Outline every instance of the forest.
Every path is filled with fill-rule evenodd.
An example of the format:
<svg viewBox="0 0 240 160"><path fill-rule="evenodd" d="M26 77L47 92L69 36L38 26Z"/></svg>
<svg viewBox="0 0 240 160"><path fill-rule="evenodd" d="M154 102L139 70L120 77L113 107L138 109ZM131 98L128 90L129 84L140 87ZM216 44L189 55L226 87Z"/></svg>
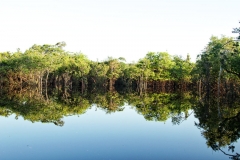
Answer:
<svg viewBox="0 0 240 160"><path fill-rule="evenodd" d="M220 90L221 86L239 82L240 74L240 48L238 43L232 38L222 36L220 38L212 36L209 42L200 55L197 56L196 62L192 62L188 53L186 60L179 56L173 56L166 52L148 52L146 56L134 63L127 63L123 57L115 58L109 57L104 61L99 62L89 60L86 55L79 53L73 53L64 50L65 42L60 42L54 45L34 45L24 52L19 49L15 53L7 52L0 53L0 84L1 88L4 86L14 90L21 90L28 86L36 87L42 93L43 91L47 92L48 88L57 88L61 90L80 90L83 92L88 89L100 88L103 90L113 90L117 88L133 89L138 91L170 89L175 90L179 88L196 87L200 90Z"/></svg>

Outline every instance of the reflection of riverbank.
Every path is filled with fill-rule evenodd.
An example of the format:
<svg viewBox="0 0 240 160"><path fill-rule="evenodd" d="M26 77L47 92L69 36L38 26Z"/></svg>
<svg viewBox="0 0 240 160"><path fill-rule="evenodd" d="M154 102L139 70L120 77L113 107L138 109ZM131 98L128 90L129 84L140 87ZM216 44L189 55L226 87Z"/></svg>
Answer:
<svg viewBox="0 0 240 160"><path fill-rule="evenodd" d="M66 90L62 91L56 89L54 90L48 90L48 94L42 93L42 94L36 89L30 89L26 90L16 90L12 92L6 92L1 95L0 101L1 111L1 115L8 116L14 113L16 114L16 117L21 116L33 122L38 121L44 122L53 123L57 125L63 125L62 118L69 115L79 115L84 113L87 109L93 105L95 105L99 108L103 109L106 113L110 113L114 112L123 111L125 103L134 107L139 114L143 115L146 120L155 121L165 121L169 118L172 118L174 124L178 124L181 119L188 117L187 112L191 108L193 99L194 99L190 92L176 93L147 93L147 92L139 94L139 92L127 92L129 93L122 92L121 93L114 91L98 92L86 92L82 93L78 91L70 91Z"/></svg>
<svg viewBox="0 0 240 160"><path fill-rule="evenodd" d="M194 106L195 117L199 119L199 123L194 124L200 129L202 134L207 141L207 145L215 151L220 151L227 155L232 159L239 159L240 157L236 151L234 143L239 139L240 135L240 122L239 124L240 118L240 99L236 95L234 96L216 97L215 95L211 95L205 94L197 105ZM229 91L229 95L233 95Z"/></svg>
<svg viewBox="0 0 240 160"><path fill-rule="evenodd" d="M237 156L234 144L239 138L240 128L239 124L240 116L240 99L235 96L228 96L216 98L216 94L201 94L201 97L189 91L175 92L141 92L128 92L106 91L96 90L93 92L86 92L65 90L61 91L56 89L52 90L49 89L47 95L43 92L42 94L36 89L26 90L16 90L11 92L2 90L2 93L0 99L0 115L7 117L14 114L16 118L22 117L26 120L33 122L52 123L59 126L63 126L65 122L64 117L72 115L81 115L90 109L101 110L108 114L124 112L127 104L136 112L148 121L160 121L165 123L170 120L172 125L182 125L193 113L199 122L194 124L201 129L202 134L207 141L207 145L215 151L221 151L225 154L228 154L228 150L223 149L225 146L229 147L229 151L234 151L233 154L229 154L230 157L237 157ZM221 114L219 115L219 110Z"/></svg>

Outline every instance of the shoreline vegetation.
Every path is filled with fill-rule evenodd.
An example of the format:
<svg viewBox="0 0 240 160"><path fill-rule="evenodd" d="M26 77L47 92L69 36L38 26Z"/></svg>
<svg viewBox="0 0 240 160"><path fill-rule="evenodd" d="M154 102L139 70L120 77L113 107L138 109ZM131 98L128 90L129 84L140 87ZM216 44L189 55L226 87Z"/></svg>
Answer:
<svg viewBox="0 0 240 160"><path fill-rule="evenodd" d="M175 90L179 88L195 87L199 90L220 90L221 86L233 83L238 83L240 76L240 48L238 43L231 38L225 37L211 37L210 41L202 53L197 58L195 63L191 62L189 54L185 60L180 56L172 56L166 52L148 52L146 56L135 63L125 63L124 57L116 58L108 57L106 61L99 62L89 60L83 53L71 53L63 49L66 44L65 42L60 42L54 45L34 45L24 52L21 52L19 48L15 53L5 52L0 53L0 84L1 88L6 87L13 88L20 90L28 86L33 86L38 88L39 92L43 93L43 89L47 93L48 88L57 88L63 90L68 89L72 90L77 89L83 92L89 88L93 89L97 87L102 89L111 91L116 88L127 88L137 90L141 92L148 90Z"/></svg>

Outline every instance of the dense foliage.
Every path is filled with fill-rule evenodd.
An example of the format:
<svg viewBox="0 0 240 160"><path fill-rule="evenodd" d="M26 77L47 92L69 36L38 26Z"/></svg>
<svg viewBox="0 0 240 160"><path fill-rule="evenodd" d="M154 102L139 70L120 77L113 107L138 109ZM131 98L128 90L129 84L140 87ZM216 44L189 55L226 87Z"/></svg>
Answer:
<svg viewBox="0 0 240 160"><path fill-rule="evenodd" d="M206 140L206 144L210 147L215 151L220 151L227 155L232 159L239 159L240 157L235 147L235 143L237 142L240 137L240 127L239 123L240 117L240 108L239 103L240 105L239 97L236 97L236 93L232 92L232 93L228 92L227 96L223 96L219 98L217 98L212 95L206 95L196 103L194 107L195 117L199 119L199 122L194 124L201 130L202 135Z"/></svg>
<svg viewBox="0 0 240 160"><path fill-rule="evenodd" d="M63 48L66 44L62 42L55 45L34 45L23 53L19 50L13 53L8 52L0 53L0 64L1 86L19 87L20 89L25 86L38 86L39 90L47 89L48 86L57 87L62 89L67 88L86 90L87 86L94 87L104 87L112 90L117 80L119 85L131 86L135 84L140 88L148 88L148 82L159 81L186 81L190 82L190 74L194 66L194 64L190 62L189 57L185 60L178 56L172 56L165 52L160 52L156 53L152 52L148 53L143 59L141 59L136 63L125 63L125 59L121 57L119 58L114 58L110 57L104 61L98 62L90 61L86 56L81 53L71 53L64 50Z"/></svg>
<svg viewBox="0 0 240 160"><path fill-rule="evenodd" d="M223 37L219 38L213 36L201 55L199 55L197 60L196 62L195 73L198 77L198 78L211 83L216 82L219 77L226 80L238 80L240 77L240 48L238 44L238 42L236 42L231 38Z"/></svg>
<svg viewBox="0 0 240 160"><path fill-rule="evenodd" d="M145 93L139 96L138 92L133 92L122 94L115 91L98 91L83 93L76 91L66 90L68 91L49 90L48 96L39 93L37 89L31 88L21 91L10 91L8 90L0 92L0 115L8 117L13 114L16 114L16 119L20 116L27 120L35 122L53 123L60 126L64 125L63 117L73 115L80 115L85 113L89 108L94 107L103 110L109 114L115 112L124 111L124 105L128 104L132 106L139 114L143 115L146 120L165 121L169 118L172 118L173 124L178 124L188 117L188 110L191 109L191 105L194 101L193 97L189 95L189 92L173 93L168 93L164 92L158 93Z"/></svg>
<svg viewBox="0 0 240 160"><path fill-rule="evenodd" d="M149 87L154 87L161 82L173 82L182 83L197 82L201 81L205 86L215 84L220 80L229 81L237 81L240 77L240 47L232 38L224 37L211 37L210 41L202 53L198 57L196 63L192 63L188 54L186 60L179 56L172 56L165 52L148 52L145 57L141 59L136 63L125 63L125 59L121 57L117 58L108 57L105 61L99 62L90 61L83 53L71 53L64 50L63 48L66 44L62 42L55 45L34 45L23 53L19 50L13 53L8 52L0 53L0 82L1 86L8 86L21 88L25 86L38 86L39 90L47 89L48 86L57 87L64 90L64 88L79 89L85 90L88 87L100 87L112 90L116 84L128 87L136 86L140 89L146 89Z"/></svg>

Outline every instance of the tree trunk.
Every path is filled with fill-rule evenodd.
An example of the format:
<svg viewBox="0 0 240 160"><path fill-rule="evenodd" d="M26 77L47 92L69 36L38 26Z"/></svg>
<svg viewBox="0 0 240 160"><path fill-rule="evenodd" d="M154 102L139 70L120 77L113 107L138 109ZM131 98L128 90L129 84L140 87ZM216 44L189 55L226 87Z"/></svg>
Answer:
<svg viewBox="0 0 240 160"><path fill-rule="evenodd" d="M48 92L47 94L48 90L48 80L49 74L49 70L47 70L47 72L45 82L45 93L47 101L48 101Z"/></svg>
<svg viewBox="0 0 240 160"><path fill-rule="evenodd" d="M113 81L113 79L111 77L109 80L109 90L112 91Z"/></svg>
<svg viewBox="0 0 240 160"><path fill-rule="evenodd" d="M83 95L84 87L84 81L82 77L81 81L82 85L81 86L82 93Z"/></svg>

